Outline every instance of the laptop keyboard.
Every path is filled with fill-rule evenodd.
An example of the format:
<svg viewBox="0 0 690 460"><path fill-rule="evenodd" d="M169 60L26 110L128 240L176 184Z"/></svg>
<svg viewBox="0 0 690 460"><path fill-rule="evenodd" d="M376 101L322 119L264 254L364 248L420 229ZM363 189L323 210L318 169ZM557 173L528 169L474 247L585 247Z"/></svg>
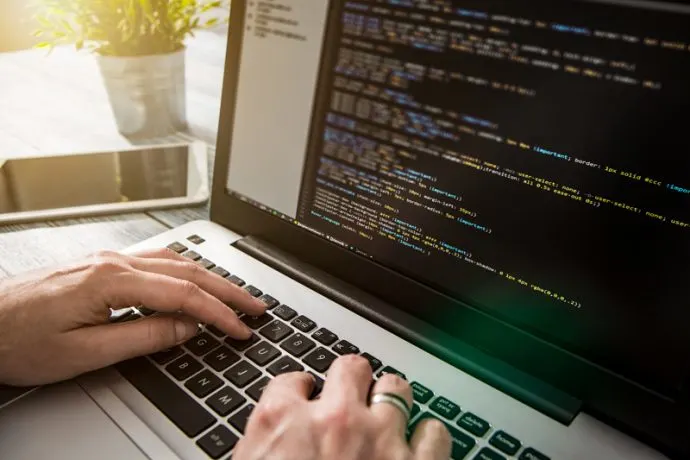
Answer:
<svg viewBox="0 0 690 460"><path fill-rule="evenodd" d="M239 314L240 319L255 332L249 340L239 341L228 337L215 327L205 326L203 332L186 344L146 357L138 358L118 364L118 371L204 452L212 459L230 460L232 450L244 432L248 420L262 393L273 377L290 372L307 370L317 378L311 399L318 396L323 385L324 375L337 356L359 354L369 361L375 379L392 372L406 379L403 372L383 363L372 354L359 348L291 307L283 304L262 290L265 286L248 285L238 274L233 274L177 241L168 247L245 289L268 305L267 313L258 317ZM524 447L522 442L506 432L495 428L479 415L463 410L461 406L419 382L411 382L415 404L407 433L410 437L419 422L430 417L438 418L447 426L453 438L452 459L498 460L512 458L523 460L549 460L547 456L532 447ZM130 321L156 313L150 309L140 307L112 318L118 322ZM187 239L191 242L204 242L203 238L193 235Z"/></svg>

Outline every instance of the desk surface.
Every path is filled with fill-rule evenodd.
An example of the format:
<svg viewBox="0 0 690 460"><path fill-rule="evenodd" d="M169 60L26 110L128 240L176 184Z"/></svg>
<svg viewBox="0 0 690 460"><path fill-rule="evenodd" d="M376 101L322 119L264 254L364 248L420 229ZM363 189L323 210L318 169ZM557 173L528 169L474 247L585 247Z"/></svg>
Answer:
<svg viewBox="0 0 690 460"><path fill-rule="evenodd" d="M118 133L102 80L93 56L84 52L79 53L70 47L58 47L49 56L43 50L30 50L0 54L0 158L11 155L115 149L131 146L130 142ZM185 209L94 218L0 227L0 278L38 267L57 264L103 249L119 250L185 222L208 217L208 206ZM187 43L186 63L187 113L189 132L160 139L152 139L151 143L173 142L183 140L200 139L215 147L226 46L227 28L223 26L210 31L201 31Z"/></svg>

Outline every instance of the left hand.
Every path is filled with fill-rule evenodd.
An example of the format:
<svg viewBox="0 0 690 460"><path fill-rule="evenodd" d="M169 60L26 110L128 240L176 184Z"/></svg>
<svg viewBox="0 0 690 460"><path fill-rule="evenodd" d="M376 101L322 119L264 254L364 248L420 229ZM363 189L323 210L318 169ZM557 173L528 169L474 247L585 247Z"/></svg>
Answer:
<svg viewBox="0 0 690 460"><path fill-rule="evenodd" d="M197 335L199 322L213 325L235 338L247 339L252 331L239 320L228 304L252 315L262 315L267 306L239 287L170 250L144 251L131 256L110 252L105 252L56 270L40 270L15 279L0 281L0 383L20 386L39 385L66 379L134 357L154 353L185 342ZM110 308L116 309L142 305L163 314L120 324L109 324Z"/></svg>

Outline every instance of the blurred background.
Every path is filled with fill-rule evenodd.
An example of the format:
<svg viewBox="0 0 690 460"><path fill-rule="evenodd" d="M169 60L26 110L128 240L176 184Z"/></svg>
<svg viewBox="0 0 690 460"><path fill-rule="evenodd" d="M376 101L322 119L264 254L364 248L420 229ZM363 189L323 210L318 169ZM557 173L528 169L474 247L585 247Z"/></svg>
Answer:
<svg viewBox="0 0 690 460"><path fill-rule="evenodd" d="M48 206L51 198L41 190L46 175L33 174L34 180L13 181L11 168L6 160L57 154L110 151L138 146L187 142L198 139L215 148L223 76L230 4L227 0L0 0L0 208L8 209L23 196L34 195ZM68 172L74 175L74 189L70 194L82 200L94 194L94 185L109 183L115 169L111 161L96 161L86 170ZM106 177L110 180L80 181L85 177ZM142 165L142 170L160 170L159 166L150 169Z"/></svg>
<svg viewBox="0 0 690 460"><path fill-rule="evenodd" d="M3 0L0 3L0 52L14 51L29 48L40 41L31 35L36 28L36 22L32 17L31 11L27 7L27 2L24 0Z"/></svg>

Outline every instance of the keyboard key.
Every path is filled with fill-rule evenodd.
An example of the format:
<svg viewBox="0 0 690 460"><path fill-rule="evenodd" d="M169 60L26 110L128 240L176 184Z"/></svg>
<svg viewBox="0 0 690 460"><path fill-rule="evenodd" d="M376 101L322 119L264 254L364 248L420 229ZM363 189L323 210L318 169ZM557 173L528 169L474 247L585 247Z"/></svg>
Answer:
<svg viewBox="0 0 690 460"><path fill-rule="evenodd" d="M236 286L242 287L246 284L244 280L238 276L236 275L231 275L226 279Z"/></svg>
<svg viewBox="0 0 690 460"><path fill-rule="evenodd" d="M265 294L259 297L259 299L265 304L266 304L268 310L270 310L274 308L280 304L278 300L267 294Z"/></svg>
<svg viewBox="0 0 690 460"><path fill-rule="evenodd" d="M194 251L190 250L182 254L183 256L184 257L193 261L198 261L202 259L201 255Z"/></svg>
<svg viewBox="0 0 690 460"><path fill-rule="evenodd" d="M243 388L261 375L261 372L248 362L243 360L229 369L228 371L224 373L224 377L239 388Z"/></svg>
<svg viewBox="0 0 690 460"><path fill-rule="evenodd" d="M323 389L324 383L324 379L314 373L310 371L309 370L309 374L313 376L315 380L311 395L310 395L309 399L312 400L319 396L321 393Z"/></svg>
<svg viewBox="0 0 690 460"><path fill-rule="evenodd" d="M261 342L255 346L251 349L246 352L245 356L260 366L264 366L272 361L280 355L280 351L268 343L266 342Z"/></svg>
<svg viewBox="0 0 690 460"><path fill-rule="evenodd" d="M199 398L204 398L217 389L221 387L223 383L221 379L208 370L204 370L190 379L185 384L186 387Z"/></svg>
<svg viewBox="0 0 690 460"><path fill-rule="evenodd" d="M133 314L135 312L130 308L125 308L121 309L110 309L109 322L111 323L115 323L119 322L126 317Z"/></svg>
<svg viewBox="0 0 690 460"><path fill-rule="evenodd" d="M119 321L121 323L133 321L138 320L143 318L143 315L142 315L137 312L132 312L132 315L129 315L123 319Z"/></svg>
<svg viewBox="0 0 690 460"><path fill-rule="evenodd" d="M207 400L207 404L220 416L226 416L238 408L247 401L245 398L232 388L228 386L226 386L216 393Z"/></svg>
<svg viewBox="0 0 690 460"><path fill-rule="evenodd" d="M378 359L370 354L365 352L361 356L365 358L369 363L371 367L373 372L377 371L382 366L382 362Z"/></svg>
<svg viewBox="0 0 690 460"><path fill-rule="evenodd" d="M203 356L216 348L220 346L220 342L211 337L211 335L207 333L202 333L184 344L185 348L186 348L193 353L198 356Z"/></svg>
<svg viewBox="0 0 690 460"><path fill-rule="evenodd" d="M227 278L228 282L229 281L233 284L240 287L244 286L246 283L244 280L235 275L232 275Z"/></svg>
<svg viewBox="0 0 690 460"><path fill-rule="evenodd" d="M155 406L181 430L189 437L195 437L215 423L216 419L202 406L167 376L159 370L149 361L144 358L137 358L116 364L116 369Z"/></svg>
<svg viewBox="0 0 690 460"><path fill-rule="evenodd" d="M210 270L211 272L220 276L224 278L229 276L230 274L229 272L222 267L218 266L215 266Z"/></svg>
<svg viewBox="0 0 690 460"><path fill-rule="evenodd" d="M284 339L293 333L293 329L288 326L279 320L275 320L259 330L259 334L270 340L272 342L276 343Z"/></svg>
<svg viewBox="0 0 690 460"><path fill-rule="evenodd" d="M178 380L181 381L185 380L201 370L204 367L197 361L189 355L185 354L167 366L166 369L170 374Z"/></svg>
<svg viewBox="0 0 690 460"><path fill-rule="evenodd" d="M405 380L407 380L406 375L401 372L390 366L385 366L377 375L378 379L379 378L387 374L394 374Z"/></svg>
<svg viewBox="0 0 690 460"><path fill-rule="evenodd" d="M242 409L231 417L229 419L230 424L239 431L244 434L247 422L251 414L255 407L255 404L249 404Z"/></svg>
<svg viewBox="0 0 690 460"><path fill-rule="evenodd" d="M178 242L173 242L166 247L171 250L180 254L186 252L188 248L182 244Z"/></svg>
<svg viewBox="0 0 690 460"><path fill-rule="evenodd" d="M513 455L518 452L521 446L521 442L512 436L507 433L503 431L498 431L493 435L488 443L502 452L508 455Z"/></svg>
<svg viewBox="0 0 690 460"><path fill-rule="evenodd" d="M273 313L280 318L286 321L288 321L297 316L297 312L289 306L285 305L281 305L273 310Z"/></svg>
<svg viewBox="0 0 690 460"><path fill-rule="evenodd" d="M262 296L263 292L259 289L253 285L250 285L243 288L254 297L258 297Z"/></svg>
<svg viewBox="0 0 690 460"><path fill-rule="evenodd" d="M444 421L445 426L448 428L453 440L451 458L454 460L461 460L465 458L474 447L476 445L476 441L472 438ZM434 417L440 420L442 420L428 412L424 412L414 421L409 431L410 433L414 433L417 425L427 418Z"/></svg>
<svg viewBox="0 0 690 460"><path fill-rule="evenodd" d="M260 379L249 388L246 391L247 395L248 395L256 402L258 402L263 392L270 382L271 380L270 378L265 376Z"/></svg>
<svg viewBox="0 0 690 460"><path fill-rule="evenodd" d="M480 418L472 413L465 413L458 422L459 426L472 434L479 437L483 437L488 432L490 428L490 424L486 421Z"/></svg>
<svg viewBox="0 0 690 460"><path fill-rule="evenodd" d="M204 358L204 361L216 371L221 372L241 359L235 352L224 346L215 350Z"/></svg>
<svg viewBox="0 0 690 460"><path fill-rule="evenodd" d="M112 310L109 319L109 323L123 323L136 320L142 317L139 313L129 308L124 309L116 310Z"/></svg>
<svg viewBox="0 0 690 460"><path fill-rule="evenodd" d="M419 405L417 404L413 404L410 414L410 418L409 420L411 421L418 415L421 410Z"/></svg>
<svg viewBox="0 0 690 460"><path fill-rule="evenodd" d="M148 317L158 312L156 311L146 307L141 306L137 308L142 315Z"/></svg>
<svg viewBox="0 0 690 460"><path fill-rule="evenodd" d="M299 372L304 370L303 366L295 361L291 358L287 356L283 356L268 367L267 370L271 375L276 376L286 373L295 372Z"/></svg>
<svg viewBox="0 0 690 460"><path fill-rule="evenodd" d="M325 328L321 328L312 334L313 338L322 344L326 346L330 346L338 340L338 336L329 330Z"/></svg>
<svg viewBox="0 0 690 460"><path fill-rule="evenodd" d="M221 338L225 336L225 333L224 333L219 329L215 326L211 325L206 325L206 330L216 336Z"/></svg>
<svg viewBox="0 0 690 460"><path fill-rule="evenodd" d="M256 334L252 334L250 338L246 340L240 340L229 337L225 338L225 342L236 350L239 351L243 351L260 341L260 338Z"/></svg>
<svg viewBox="0 0 690 460"><path fill-rule="evenodd" d="M529 447L524 450L520 456L518 460L550 460L550 457L547 456L538 451L533 448Z"/></svg>
<svg viewBox="0 0 690 460"><path fill-rule="evenodd" d="M337 343L333 346L333 350L340 355L355 354L359 354L360 351L358 347L345 340L341 340L341 341Z"/></svg>
<svg viewBox="0 0 690 460"><path fill-rule="evenodd" d="M458 405L443 397L437 397L430 405L430 410L442 416L451 420L458 416L461 410Z"/></svg>
<svg viewBox="0 0 690 460"><path fill-rule="evenodd" d="M199 245L205 242L205 240L199 236L197 235L192 235L188 237L187 240L194 244Z"/></svg>
<svg viewBox="0 0 690 460"><path fill-rule="evenodd" d="M293 320L291 324L301 331L304 332L308 332L316 327L316 323L307 317L302 315Z"/></svg>
<svg viewBox="0 0 690 460"><path fill-rule="evenodd" d="M506 458L502 455L487 447L484 447L481 451L480 450L474 458L474 460L506 460Z"/></svg>
<svg viewBox="0 0 690 460"><path fill-rule="evenodd" d="M252 329L258 329L262 327L274 319L270 314L266 313L260 316L256 316L244 315L241 319L246 325Z"/></svg>
<svg viewBox="0 0 690 460"><path fill-rule="evenodd" d="M205 258L200 259L202 260L197 261L197 263L207 270L211 270L215 265L213 262Z"/></svg>
<svg viewBox="0 0 690 460"><path fill-rule="evenodd" d="M414 400L422 404L426 404L434 395L432 391L419 383L415 381L411 383L411 385L413 392Z"/></svg>
<svg viewBox="0 0 690 460"><path fill-rule="evenodd" d="M300 357L305 353L315 347L315 342L314 342L305 336L299 333L296 333L281 344L281 348L287 351L292 355L296 357Z"/></svg>
<svg viewBox="0 0 690 460"><path fill-rule="evenodd" d="M231 450L239 440L237 436L231 432L228 428L222 425L219 425L212 430L197 441L197 445L210 457L213 459L217 459Z"/></svg>
<svg viewBox="0 0 690 460"><path fill-rule="evenodd" d="M173 347L173 348L156 353L150 356L154 361L160 365L164 365L181 356L185 352L179 347Z"/></svg>
<svg viewBox="0 0 690 460"><path fill-rule="evenodd" d="M304 358L303 361L318 372L323 373L328 370L333 362L337 356L326 349L322 347L318 347L318 348Z"/></svg>

